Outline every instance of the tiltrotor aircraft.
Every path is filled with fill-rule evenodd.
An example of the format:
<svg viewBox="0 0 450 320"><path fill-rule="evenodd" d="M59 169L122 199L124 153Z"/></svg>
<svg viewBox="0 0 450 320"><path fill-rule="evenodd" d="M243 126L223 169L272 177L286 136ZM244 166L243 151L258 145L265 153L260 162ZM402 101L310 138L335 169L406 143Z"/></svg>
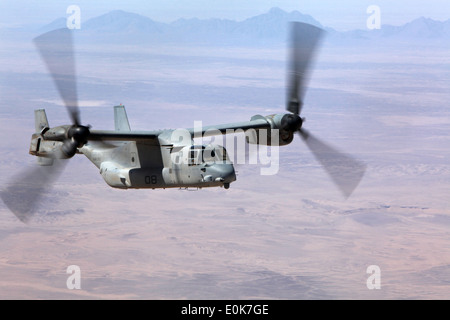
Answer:
<svg viewBox="0 0 450 320"><path fill-rule="evenodd" d="M39 198L53 179L59 175L67 159L71 158L77 154L84 154L99 170L103 178L108 185L115 188L152 188L223 187L227 190L236 178L233 163L229 161L224 147L217 145L195 145L193 138L197 135L206 136L214 134L225 134L239 130L252 133L247 135L247 143L281 146L290 144L297 132L346 197L350 195L359 183L365 171L364 164L324 143L306 131L302 126L304 121L300 116L303 104L308 70L315 51L323 32L320 28L295 21L291 26L291 44L288 77L288 87L286 108L288 112L266 116L256 115L243 122L180 130L138 131L131 131L124 105L114 106L115 130L96 130L81 124L77 99L77 88L73 47L72 31L68 29L60 29L48 32L34 39L34 43L42 57L71 118L71 124L50 127L44 109L35 110L35 132L32 136L29 153L37 157L40 165L19 176L1 195L3 200L19 219L25 222L29 219Z"/></svg>

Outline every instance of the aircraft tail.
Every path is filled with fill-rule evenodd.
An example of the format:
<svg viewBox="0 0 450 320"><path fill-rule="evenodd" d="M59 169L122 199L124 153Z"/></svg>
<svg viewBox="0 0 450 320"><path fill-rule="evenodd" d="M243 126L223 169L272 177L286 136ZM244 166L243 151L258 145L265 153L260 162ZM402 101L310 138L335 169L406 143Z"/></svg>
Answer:
<svg viewBox="0 0 450 320"><path fill-rule="evenodd" d="M35 110L35 127L36 133L40 133L44 128L49 128L49 125L45 110L43 109L39 109Z"/></svg>
<svg viewBox="0 0 450 320"><path fill-rule="evenodd" d="M131 131L128 119L125 108L122 104L118 106L114 106L114 110L115 130L118 131Z"/></svg>
<svg viewBox="0 0 450 320"><path fill-rule="evenodd" d="M35 152L39 152L42 147L43 142L41 137L40 136L42 132L45 128L49 129L49 125L45 110L43 109L39 109L35 110L35 126L36 134L32 136L39 136L35 139L32 139L32 149L34 146ZM37 163L42 166L49 166L53 165L53 159L51 158L37 156Z"/></svg>

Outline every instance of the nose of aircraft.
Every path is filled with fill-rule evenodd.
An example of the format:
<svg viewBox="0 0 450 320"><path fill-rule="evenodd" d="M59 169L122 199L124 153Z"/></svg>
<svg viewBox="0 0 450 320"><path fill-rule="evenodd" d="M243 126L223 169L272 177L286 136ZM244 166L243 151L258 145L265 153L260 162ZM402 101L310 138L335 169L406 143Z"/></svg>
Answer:
<svg viewBox="0 0 450 320"><path fill-rule="evenodd" d="M209 170L214 178L215 181L221 181L225 183L229 183L235 181L236 177L234 168L232 164L215 164L209 168Z"/></svg>

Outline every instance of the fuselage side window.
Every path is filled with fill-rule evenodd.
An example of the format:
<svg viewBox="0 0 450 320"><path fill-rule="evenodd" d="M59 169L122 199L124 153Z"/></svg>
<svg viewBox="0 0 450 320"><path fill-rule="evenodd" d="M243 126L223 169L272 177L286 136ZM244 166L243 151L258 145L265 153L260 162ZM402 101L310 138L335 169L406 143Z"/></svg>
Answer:
<svg viewBox="0 0 450 320"><path fill-rule="evenodd" d="M199 162L198 151L199 150L191 149L189 155L189 160L188 165L190 166L197 165Z"/></svg>

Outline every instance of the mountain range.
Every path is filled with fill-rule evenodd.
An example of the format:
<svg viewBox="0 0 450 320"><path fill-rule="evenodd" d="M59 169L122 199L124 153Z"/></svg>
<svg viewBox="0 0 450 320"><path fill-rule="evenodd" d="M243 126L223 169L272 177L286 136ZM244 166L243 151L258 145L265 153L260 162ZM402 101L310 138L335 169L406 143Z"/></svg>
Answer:
<svg viewBox="0 0 450 320"><path fill-rule="evenodd" d="M273 8L266 13L252 17L242 21L238 21L223 19L179 19L170 23L164 23L153 20L145 16L120 10L116 10L82 22L80 36L96 41L138 43L144 41L176 43L213 44L221 45L234 44L248 45L285 42L287 38L289 21L305 22L325 29L328 33L328 38L337 41L346 41L383 39L396 41L400 40L409 41L445 41L450 40L450 19L442 22L422 17L401 26L382 25L381 29L375 30L357 30L342 32L337 31L332 28L324 26L318 21L309 15L303 14L297 11L287 12L277 8ZM60 18L40 28L33 32L41 33L59 28L66 27L66 18Z"/></svg>
<svg viewBox="0 0 450 320"><path fill-rule="evenodd" d="M450 40L450 19L442 22L431 19L429 18L421 17L400 26L384 25L379 30L355 30L343 33L341 34L349 36L368 38L376 38L397 39L410 40L414 39L425 40Z"/></svg>

